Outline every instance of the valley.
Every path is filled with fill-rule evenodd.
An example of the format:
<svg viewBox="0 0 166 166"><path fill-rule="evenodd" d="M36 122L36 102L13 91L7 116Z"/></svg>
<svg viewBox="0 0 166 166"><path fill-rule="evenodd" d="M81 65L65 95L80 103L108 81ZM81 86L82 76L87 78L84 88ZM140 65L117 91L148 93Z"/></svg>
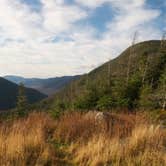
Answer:
<svg viewBox="0 0 166 166"><path fill-rule="evenodd" d="M55 165L60 166L107 166L111 165L120 166L134 166L139 165L144 166L148 165L157 166L162 166L166 165L165 149L166 123L166 109L165 105L166 83L166 42L161 46L161 41L147 41L139 43L128 48L118 57L106 63L86 74L79 76L58 78L45 80L35 79L25 79L21 77L7 76L6 79L0 77L0 110L7 110L0 113L0 165L10 165L27 166L32 165L51 166ZM39 89L41 82L41 87L46 83L47 87L50 87L52 95L48 96L34 89L47 92ZM35 89L27 88L23 85L31 86Z"/></svg>

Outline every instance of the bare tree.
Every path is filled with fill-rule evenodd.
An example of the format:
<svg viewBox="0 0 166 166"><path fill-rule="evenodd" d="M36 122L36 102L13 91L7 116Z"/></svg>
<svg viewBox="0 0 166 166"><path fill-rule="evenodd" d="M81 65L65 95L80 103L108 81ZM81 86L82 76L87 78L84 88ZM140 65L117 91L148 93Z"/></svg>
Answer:
<svg viewBox="0 0 166 166"><path fill-rule="evenodd" d="M86 86L90 85L89 84L89 76L87 72L86 77Z"/></svg>
<svg viewBox="0 0 166 166"><path fill-rule="evenodd" d="M71 81L70 86L70 98L71 106L73 109L73 83Z"/></svg>
<svg viewBox="0 0 166 166"><path fill-rule="evenodd" d="M145 66L142 77L142 85L144 86L145 79L148 68L149 60L149 56L147 54L147 60L146 58Z"/></svg>
<svg viewBox="0 0 166 166"><path fill-rule="evenodd" d="M162 109L165 110L166 110L166 92L165 93L163 100ZM165 90L166 91L166 87Z"/></svg>
<svg viewBox="0 0 166 166"><path fill-rule="evenodd" d="M111 73L110 60L108 63L108 86L112 85L111 84Z"/></svg>
<svg viewBox="0 0 166 166"><path fill-rule="evenodd" d="M165 53L166 49L166 32L164 32L162 36L161 43L161 51L164 51ZM163 92L165 92L163 97L163 101L162 108L164 111L166 108L166 83L164 80L163 88Z"/></svg>
<svg viewBox="0 0 166 166"><path fill-rule="evenodd" d="M163 50L164 49L165 51L165 46L166 36L166 32L163 32L163 34L161 40L160 49Z"/></svg>
<svg viewBox="0 0 166 166"><path fill-rule="evenodd" d="M166 32L163 32L163 33L160 44L160 48L158 53L159 55L162 51L166 51ZM151 87L153 87L153 83L154 79L152 77L151 82ZM166 98L166 97L165 96L165 98ZM165 100L165 102L166 102L166 101Z"/></svg>
<svg viewBox="0 0 166 166"><path fill-rule="evenodd" d="M137 30L134 34L132 42L130 49L129 58L128 59L127 72L127 76L126 83L128 84L129 79L130 75L131 64L131 60L132 56L134 53L134 46L136 42L138 36L138 32Z"/></svg>

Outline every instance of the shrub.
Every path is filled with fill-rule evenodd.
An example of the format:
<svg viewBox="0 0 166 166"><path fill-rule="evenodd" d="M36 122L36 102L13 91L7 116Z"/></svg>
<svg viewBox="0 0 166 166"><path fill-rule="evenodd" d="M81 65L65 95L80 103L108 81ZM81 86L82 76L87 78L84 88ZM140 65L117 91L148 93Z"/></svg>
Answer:
<svg viewBox="0 0 166 166"><path fill-rule="evenodd" d="M115 107L115 100L109 95L105 95L99 99L97 103L97 107L96 105L97 109L102 110L108 110L114 107Z"/></svg>

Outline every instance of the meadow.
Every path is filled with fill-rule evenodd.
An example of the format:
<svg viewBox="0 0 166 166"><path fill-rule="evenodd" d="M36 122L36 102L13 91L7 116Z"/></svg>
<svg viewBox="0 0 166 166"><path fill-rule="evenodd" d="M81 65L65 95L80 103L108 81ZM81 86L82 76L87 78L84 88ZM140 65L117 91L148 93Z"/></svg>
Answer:
<svg viewBox="0 0 166 166"><path fill-rule="evenodd" d="M42 166L53 165L57 166L66 165L72 166L76 165L83 166L105 166L109 165L122 166L135 166L139 165L143 166L146 165L159 166L166 165L166 136L166 132L164 128L151 120L146 114L141 113L133 114L129 113L111 114L109 121L111 125L107 126L105 121L97 121L94 117L94 113L91 111L87 113L71 112L63 115L57 119L52 118L49 114L41 112L32 112L26 117L21 118L8 121L2 121L0 126L0 165L10 166L11 165L23 166L30 165Z"/></svg>

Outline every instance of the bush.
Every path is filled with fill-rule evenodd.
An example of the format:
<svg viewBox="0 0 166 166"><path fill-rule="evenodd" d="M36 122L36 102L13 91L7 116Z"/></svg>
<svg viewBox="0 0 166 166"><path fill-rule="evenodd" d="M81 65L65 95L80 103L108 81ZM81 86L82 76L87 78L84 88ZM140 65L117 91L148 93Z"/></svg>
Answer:
<svg viewBox="0 0 166 166"><path fill-rule="evenodd" d="M103 96L97 101L97 105L96 108L100 110L108 110L115 107L115 103L116 104L114 99L109 95L105 95Z"/></svg>

